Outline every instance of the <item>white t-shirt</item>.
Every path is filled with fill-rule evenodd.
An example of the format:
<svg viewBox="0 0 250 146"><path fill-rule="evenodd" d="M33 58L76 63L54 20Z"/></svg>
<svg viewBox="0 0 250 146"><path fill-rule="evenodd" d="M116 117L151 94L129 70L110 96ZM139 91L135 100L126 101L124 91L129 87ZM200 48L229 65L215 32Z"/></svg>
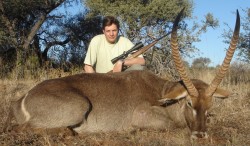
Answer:
<svg viewBox="0 0 250 146"><path fill-rule="evenodd" d="M114 44L110 44L106 39L104 34L103 34L95 36L91 41L85 58L84 64L90 65L94 67L96 72L101 73L106 73L113 69L114 65L111 61L114 58L122 54L123 52L128 50L132 48L134 45L130 40L124 37L120 36L118 37L118 41Z"/></svg>

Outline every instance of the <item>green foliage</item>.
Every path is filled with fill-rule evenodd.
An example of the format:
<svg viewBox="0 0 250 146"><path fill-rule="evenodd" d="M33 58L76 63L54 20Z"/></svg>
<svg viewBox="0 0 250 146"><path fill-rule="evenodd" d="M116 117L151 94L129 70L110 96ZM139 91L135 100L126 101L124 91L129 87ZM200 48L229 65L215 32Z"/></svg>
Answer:
<svg viewBox="0 0 250 146"><path fill-rule="evenodd" d="M46 3L46 1L42 0L3 0L3 6L5 9L5 14L9 16L10 19L14 19L18 18L19 20L21 19L25 19L28 17L26 16L32 13L30 12L38 12L43 7L45 7Z"/></svg>
<svg viewBox="0 0 250 146"><path fill-rule="evenodd" d="M130 38L135 37L132 33L140 32L143 27L149 26L166 25L168 22L172 22L183 7L185 7L186 12L184 17L191 16L192 5L191 1L187 0L170 0L166 2L165 0L95 0L97 1L86 0L86 6L90 8L89 17L92 17L98 15L104 16L111 15L115 16L122 22L123 28L130 37Z"/></svg>
<svg viewBox="0 0 250 146"><path fill-rule="evenodd" d="M246 12L243 14L241 14L241 25L240 34L239 43L237 45L238 50L238 54L237 54L240 60L246 62L246 63L250 63L250 24L250 8L248 8L242 11ZM233 28L229 28L229 30L224 30L223 36L224 40L224 42L228 44L230 43L233 32Z"/></svg>
<svg viewBox="0 0 250 146"><path fill-rule="evenodd" d="M173 20L180 10L184 7L186 8L186 11L188 15L190 15L192 4L190 1L184 0L170 0L166 2L165 0L111 0L95 0L97 1L86 0L86 4L90 9L90 15L100 15L104 16L109 15L113 15L118 17L122 17L125 21L129 21L133 22L134 20L141 21L142 25L149 25L147 24L152 23L169 20L167 21Z"/></svg>
<svg viewBox="0 0 250 146"><path fill-rule="evenodd" d="M7 77L14 67L16 59L16 53L15 49L11 48L12 49L1 48L0 53L0 78L2 78Z"/></svg>
<svg viewBox="0 0 250 146"><path fill-rule="evenodd" d="M219 21L213 17L214 16L210 13L208 13L205 17L206 21L205 24L213 28L214 28L218 27L219 23Z"/></svg>

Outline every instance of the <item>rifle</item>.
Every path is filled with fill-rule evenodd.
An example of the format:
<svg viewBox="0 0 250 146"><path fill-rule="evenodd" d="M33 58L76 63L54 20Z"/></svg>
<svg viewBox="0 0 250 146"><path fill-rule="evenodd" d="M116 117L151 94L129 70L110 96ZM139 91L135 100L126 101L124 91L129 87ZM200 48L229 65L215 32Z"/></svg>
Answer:
<svg viewBox="0 0 250 146"><path fill-rule="evenodd" d="M150 48L156 44L157 42L170 34L172 33L170 32L168 32L168 33L157 39L151 43L144 47L132 54L128 57L126 59L136 58L137 57L145 52Z"/></svg>
<svg viewBox="0 0 250 146"><path fill-rule="evenodd" d="M116 57L111 60L114 65L118 60L123 59L130 59L135 58L147 51L147 50L156 44L157 42L170 34L172 33L170 32L168 32L168 33L157 39L151 43L146 46L142 47L144 45L139 45L142 44L141 42L137 43L134 47L122 54L117 57ZM135 50L137 50L138 48L139 50L129 56L128 55ZM132 51L129 50L134 50ZM110 72L112 72L111 70ZM139 49L140 48L142 49Z"/></svg>
<svg viewBox="0 0 250 146"><path fill-rule="evenodd" d="M112 59L111 62L114 64L119 60L127 58L128 55L132 53L130 52L132 52L139 49L140 48L144 46L142 43L143 42L138 42L137 44L132 47L132 48L128 50L123 52L124 53Z"/></svg>

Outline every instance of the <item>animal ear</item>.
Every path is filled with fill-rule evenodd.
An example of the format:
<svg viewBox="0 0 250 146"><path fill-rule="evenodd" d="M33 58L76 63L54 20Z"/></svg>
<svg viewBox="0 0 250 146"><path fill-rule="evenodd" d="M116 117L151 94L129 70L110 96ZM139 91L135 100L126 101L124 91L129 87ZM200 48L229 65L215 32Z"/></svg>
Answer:
<svg viewBox="0 0 250 146"><path fill-rule="evenodd" d="M224 99L229 97L228 96L231 94L229 91L223 89L217 88L214 94L213 93L213 97L218 98Z"/></svg>
<svg viewBox="0 0 250 146"><path fill-rule="evenodd" d="M172 101L178 100L177 101L187 96L188 94L187 90L182 86L177 86L173 88L172 87L170 91L166 91L162 93L162 99L158 101L160 102L163 103L173 102Z"/></svg>

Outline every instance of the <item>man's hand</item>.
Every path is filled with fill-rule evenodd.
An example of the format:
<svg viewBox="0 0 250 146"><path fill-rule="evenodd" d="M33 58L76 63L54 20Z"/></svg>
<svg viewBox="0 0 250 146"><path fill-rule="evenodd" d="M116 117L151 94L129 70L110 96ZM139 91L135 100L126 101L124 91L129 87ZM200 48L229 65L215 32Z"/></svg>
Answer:
<svg viewBox="0 0 250 146"><path fill-rule="evenodd" d="M125 60L118 60L115 64L113 70L113 72L121 72L122 70L122 68L124 64Z"/></svg>
<svg viewBox="0 0 250 146"><path fill-rule="evenodd" d="M89 65L85 64L84 67L84 71L87 73L95 73L95 71L91 65Z"/></svg>

